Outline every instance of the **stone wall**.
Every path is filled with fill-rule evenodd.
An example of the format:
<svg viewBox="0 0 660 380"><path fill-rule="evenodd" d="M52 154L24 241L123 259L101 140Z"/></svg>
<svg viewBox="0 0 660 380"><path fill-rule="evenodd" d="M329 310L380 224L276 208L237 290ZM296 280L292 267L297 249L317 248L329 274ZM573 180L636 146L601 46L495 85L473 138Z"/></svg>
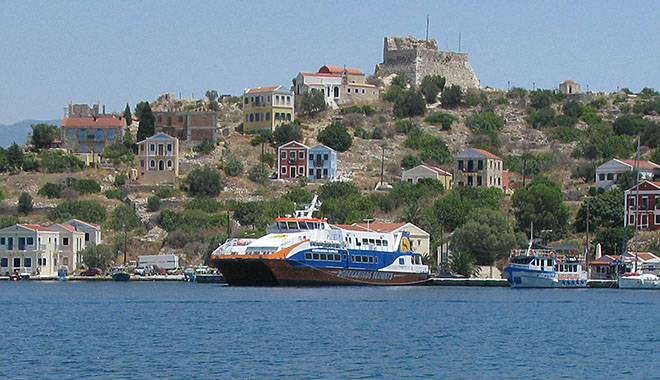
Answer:
<svg viewBox="0 0 660 380"><path fill-rule="evenodd" d="M446 85L459 84L463 89L472 88L481 88L480 83L469 62L467 53L461 53L437 50L437 41L432 39L428 40L419 40L411 36L406 37L385 37L383 56L383 63L376 65L375 76L380 77L393 73L403 76L411 83L419 85L425 75L440 75L446 78Z"/></svg>

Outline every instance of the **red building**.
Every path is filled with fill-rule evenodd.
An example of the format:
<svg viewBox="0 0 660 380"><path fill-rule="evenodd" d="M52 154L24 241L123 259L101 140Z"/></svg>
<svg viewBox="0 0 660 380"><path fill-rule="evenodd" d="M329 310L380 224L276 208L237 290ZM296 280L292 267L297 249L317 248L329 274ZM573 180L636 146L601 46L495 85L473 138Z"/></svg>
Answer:
<svg viewBox="0 0 660 380"><path fill-rule="evenodd" d="M292 141L283 145L278 148L278 179L287 179L301 177L307 177L308 147L296 141Z"/></svg>
<svg viewBox="0 0 660 380"><path fill-rule="evenodd" d="M625 216L624 225L641 230L655 230L660 229L660 182L645 181L625 191Z"/></svg>

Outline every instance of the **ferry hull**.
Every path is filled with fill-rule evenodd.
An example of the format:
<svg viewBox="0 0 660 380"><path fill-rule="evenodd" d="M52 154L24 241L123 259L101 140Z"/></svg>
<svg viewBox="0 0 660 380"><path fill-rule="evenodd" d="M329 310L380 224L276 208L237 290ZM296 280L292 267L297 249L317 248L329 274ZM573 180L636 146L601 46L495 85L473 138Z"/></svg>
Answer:
<svg viewBox="0 0 660 380"><path fill-rule="evenodd" d="M392 272L341 268L324 268L305 266L293 266L283 259L256 259L232 258L212 259L212 265L220 270L225 277L229 285L256 286L308 286L363 285L417 285L426 283L430 280L427 273Z"/></svg>
<svg viewBox="0 0 660 380"><path fill-rule="evenodd" d="M556 273L549 272L525 270L521 270L514 268L508 267L504 270L508 281L511 287L520 288L582 288L586 287L586 279L558 279Z"/></svg>

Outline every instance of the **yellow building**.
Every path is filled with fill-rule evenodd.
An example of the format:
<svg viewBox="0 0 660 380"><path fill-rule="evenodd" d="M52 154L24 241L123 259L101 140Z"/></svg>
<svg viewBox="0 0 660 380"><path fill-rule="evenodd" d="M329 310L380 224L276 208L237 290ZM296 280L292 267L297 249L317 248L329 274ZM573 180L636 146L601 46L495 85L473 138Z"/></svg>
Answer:
<svg viewBox="0 0 660 380"><path fill-rule="evenodd" d="M287 90L282 86L273 86L269 87L261 87L245 90L243 97L243 131L273 130L281 124L292 123L294 116L294 96L292 91Z"/></svg>

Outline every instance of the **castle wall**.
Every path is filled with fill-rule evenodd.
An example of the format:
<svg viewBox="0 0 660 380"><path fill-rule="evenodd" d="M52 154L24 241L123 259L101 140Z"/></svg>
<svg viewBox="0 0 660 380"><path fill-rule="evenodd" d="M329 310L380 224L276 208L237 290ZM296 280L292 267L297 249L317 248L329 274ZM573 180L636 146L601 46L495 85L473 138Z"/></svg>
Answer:
<svg viewBox="0 0 660 380"><path fill-rule="evenodd" d="M427 75L440 75L446 78L446 85L459 84L463 89L472 88L481 88L480 83L469 62L467 53L462 53L437 50L437 43L433 40L418 40L411 37L386 37L383 54L383 63L376 65L375 76L382 76L393 73L405 77L409 82L420 85L423 78Z"/></svg>

